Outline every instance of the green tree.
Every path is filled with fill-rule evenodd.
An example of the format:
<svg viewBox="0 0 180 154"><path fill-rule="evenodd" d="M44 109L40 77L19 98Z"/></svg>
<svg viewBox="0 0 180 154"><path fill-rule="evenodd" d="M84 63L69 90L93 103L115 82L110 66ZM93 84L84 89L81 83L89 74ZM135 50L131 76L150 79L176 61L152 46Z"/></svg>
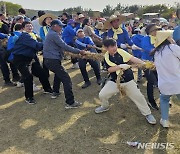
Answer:
<svg viewBox="0 0 180 154"><path fill-rule="evenodd" d="M114 9L112 6L108 5L106 5L106 6L103 10L103 16L109 16L113 14L115 10Z"/></svg>
<svg viewBox="0 0 180 154"><path fill-rule="evenodd" d="M115 10L120 12L120 13L124 10L124 6L122 5L120 4L122 3L118 3L116 7L114 8Z"/></svg>
<svg viewBox="0 0 180 154"><path fill-rule="evenodd" d="M140 7L141 6L135 5L131 5L133 6L129 6L129 12L132 13L137 13L139 11Z"/></svg>
<svg viewBox="0 0 180 154"><path fill-rule="evenodd" d="M0 5L2 6L4 2L6 6L6 13L10 15L14 16L18 14L18 9L22 8L22 6L18 4L16 4L9 2L0 1Z"/></svg>
<svg viewBox="0 0 180 154"><path fill-rule="evenodd" d="M161 14L168 11L168 7L164 5L158 4L160 5L155 5L145 6L143 10L144 13L160 13Z"/></svg>
<svg viewBox="0 0 180 154"><path fill-rule="evenodd" d="M151 13L155 12L156 13L160 13L160 17L161 16L167 19L171 18L173 11L174 13L175 8L169 8L165 5L159 5L161 4L157 5L153 6L154 5L149 6L145 6L143 9L143 13Z"/></svg>
<svg viewBox="0 0 180 154"><path fill-rule="evenodd" d="M66 12L70 14L77 12L75 13L79 12L83 12L83 8L80 6L77 7L64 9L63 12Z"/></svg>
<svg viewBox="0 0 180 154"><path fill-rule="evenodd" d="M89 17L93 17L94 14L92 9L84 9L84 13L85 11Z"/></svg>
<svg viewBox="0 0 180 154"><path fill-rule="evenodd" d="M171 18L173 14L176 10L176 9L172 7L168 9L168 11L162 13L161 16L167 19L170 19Z"/></svg>

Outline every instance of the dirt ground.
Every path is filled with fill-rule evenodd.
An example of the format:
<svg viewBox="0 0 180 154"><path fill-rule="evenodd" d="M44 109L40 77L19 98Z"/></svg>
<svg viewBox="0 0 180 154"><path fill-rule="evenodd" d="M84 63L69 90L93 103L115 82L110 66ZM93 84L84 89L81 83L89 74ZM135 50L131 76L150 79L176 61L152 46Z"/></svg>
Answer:
<svg viewBox="0 0 180 154"><path fill-rule="evenodd" d="M0 88L0 153L3 154L136 154L153 154L180 154L180 105L175 96L172 100L172 107L170 110L170 121L171 127L168 129L164 129L159 125L160 111L152 111L156 118L158 123L154 126L149 125L131 100L127 98L119 99L119 94L110 99L111 105L111 109L107 112L99 115L95 114L94 110L100 103L98 97L98 93L100 89L96 82L93 71L88 72L92 82L91 87L83 90L81 88L83 81L79 70L74 70L70 69L71 65L69 61L65 61L64 65L68 71L72 79L73 85L73 89L76 100L84 103L82 107L78 109L68 110L64 110L64 96L62 88L59 99L52 100L49 95L44 95L42 91L35 94L37 105L29 105L24 103L24 88L8 88L4 87ZM174 148L161 150L153 149L137 149L137 147L132 147L126 144L127 141L137 141L141 143L174 143ZM145 79L140 85L141 91L146 95ZM2 74L0 74L0 86L3 86L3 81ZM159 103L158 95L159 96L158 90L156 90L156 94L157 102ZM39 81L35 78L36 85L40 86ZM51 75L51 84L53 75Z"/></svg>

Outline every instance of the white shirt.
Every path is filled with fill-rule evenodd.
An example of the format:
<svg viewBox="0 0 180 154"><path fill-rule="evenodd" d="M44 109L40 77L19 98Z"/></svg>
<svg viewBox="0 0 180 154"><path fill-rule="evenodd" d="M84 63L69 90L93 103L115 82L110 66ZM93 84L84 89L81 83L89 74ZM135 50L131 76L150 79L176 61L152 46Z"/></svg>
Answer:
<svg viewBox="0 0 180 154"><path fill-rule="evenodd" d="M170 44L169 47L167 46L161 51L163 52L156 52L154 57L155 61L155 63L158 75L158 86L160 90L161 93L165 95L171 95L180 94L180 48L179 46L174 44ZM170 46L170 50L169 48Z"/></svg>
<svg viewBox="0 0 180 154"><path fill-rule="evenodd" d="M32 21L33 29L34 32L39 36L40 35L40 31L41 25L39 23L39 18L37 18L37 19Z"/></svg>

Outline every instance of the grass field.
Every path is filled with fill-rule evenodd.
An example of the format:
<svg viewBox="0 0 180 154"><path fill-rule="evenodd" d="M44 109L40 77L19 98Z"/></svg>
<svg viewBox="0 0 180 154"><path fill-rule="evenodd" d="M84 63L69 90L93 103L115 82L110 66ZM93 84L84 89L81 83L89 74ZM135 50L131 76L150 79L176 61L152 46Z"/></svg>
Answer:
<svg viewBox="0 0 180 154"><path fill-rule="evenodd" d="M157 125L153 126L149 125L137 109L137 108L133 102L127 98L119 99L119 94L110 99L111 104L111 108L108 112L98 115L94 113L94 109L100 104L98 97L98 93L100 89L96 82L93 71L88 72L92 82L91 86L84 90L80 89L83 82L82 77L79 70L71 70L69 61L65 61L64 65L68 71L72 79L75 98L84 104L80 109L65 110L64 105L65 100L62 87L60 96L58 99L52 100L49 95L45 95L41 92L35 93L36 105L29 105L24 103L24 88L8 88L4 87L0 88L0 153L3 154L137 154L167 154L180 154L180 105L175 96L172 100L172 107L170 110L170 121L171 127L168 129L164 129L159 125L160 111L152 111L158 121ZM126 144L127 141L138 141L142 143L156 143L174 143L174 149L169 149L158 150L154 149L137 149L137 147L132 147ZM140 86L141 91L146 95L146 83L145 79ZM3 81L2 74L0 74L0 85L3 86ZM159 103L158 95L159 96L158 90L156 88L156 94L157 102ZM37 85L40 85L38 79L34 78ZM51 75L51 84L53 75Z"/></svg>

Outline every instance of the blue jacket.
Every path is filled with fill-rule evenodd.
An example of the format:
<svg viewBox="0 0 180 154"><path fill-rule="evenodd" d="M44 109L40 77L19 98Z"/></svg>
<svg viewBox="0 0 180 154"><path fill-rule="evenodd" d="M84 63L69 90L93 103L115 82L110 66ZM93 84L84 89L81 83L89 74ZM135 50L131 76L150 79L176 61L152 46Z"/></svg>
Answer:
<svg viewBox="0 0 180 154"><path fill-rule="evenodd" d="M66 44L73 44L74 42L74 38L76 35L76 33L74 29L71 25L68 24L64 29L62 35L62 37Z"/></svg>
<svg viewBox="0 0 180 154"><path fill-rule="evenodd" d="M141 48L145 51L142 52L142 58L143 60L147 60L151 61L154 59L152 58L154 57L150 56L150 52L154 49L154 45L152 45L150 40L150 36L145 36L142 40L141 44Z"/></svg>
<svg viewBox="0 0 180 154"><path fill-rule="evenodd" d="M77 31L79 29L83 29L82 24L80 23L76 23L75 31Z"/></svg>
<svg viewBox="0 0 180 154"><path fill-rule="evenodd" d="M40 29L40 37L44 42L45 40L45 36L46 38L45 33L43 27L43 25ZM47 31L49 31L49 27L47 25L46 27Z"/></svg>
<svg viewBox="0 0 180 154"><path fill-rule="evenodd" d="M10 50L14 48L15 43L18 39L19 37L22 33L18 31L15 31L13 32L14 36L12 35L9 37L7 45L7 50Z"/></svg>
<svg viewBox="0 0 180 154"><path fill-rule="evenodd" d="M86 46L88 45L92 45L93 47L94 43L90 37L86 36L87 37L81 38L76 39L75 43L78 49L83 50L88 47ZM93 52L94 52L96 51L90 50Z"/></svg>
<svg viewBox="0 0 180 154"><path fill-rule="evenodd" d="M101 36L98 29L95 29L94 31L97 36L102 37L102 34Z"/></svg>
<svg viewBox="0 0 180 154"><path fill-rule="evenodd" d="M139 47L141 48L141 44L142 40L144 37L143 35L137 34L133 36L131 37L133 38L131 38L134 44ZM134 56L138 58L141 58L142 54L142 51L138 50L132 50Z"/></svg>
<svg viewBox="0 0 180 154"><path fill-rule="evenodd" d="M38 42L31 37L28 33L24 33L24 31L16 42L14 46L13 53L15 55L21 55L26 57L33 58L36 56L36 52L43 49L43 44L39 42Z"/></svg>
<svg viewBox="0 0 180 154"><path fill-rule="evenodd" d="M8 35L3 33L0 33L0 39L8 38Z"/></svg>
<svg viewBox="0 0 180 154"><path fill-rule="evenodd" d="M180 41L180 25L176 27L173 33L173 39L177 42L179 39Z"/></svg>
<svg viewBox="0 0 180 154"><path fill-rule="evenodd" d="M106 39L108 36L107 37L108 32L107 31L102 34L102 39Z"/></svg>
<svg viewBox="0 0 180 154"><path fill-rule="evenodd" d="M126 43L130 46L134 45L133 44L132 40L131 40L127 31L125 30L127 29L122 28L123 32L123 33L118 35L118 37L117 44L120 49L120 44L126 44ZM111 28L108 32L108 34L107 34L109 38L113 38L114 33L112 29Z"/></svg>

